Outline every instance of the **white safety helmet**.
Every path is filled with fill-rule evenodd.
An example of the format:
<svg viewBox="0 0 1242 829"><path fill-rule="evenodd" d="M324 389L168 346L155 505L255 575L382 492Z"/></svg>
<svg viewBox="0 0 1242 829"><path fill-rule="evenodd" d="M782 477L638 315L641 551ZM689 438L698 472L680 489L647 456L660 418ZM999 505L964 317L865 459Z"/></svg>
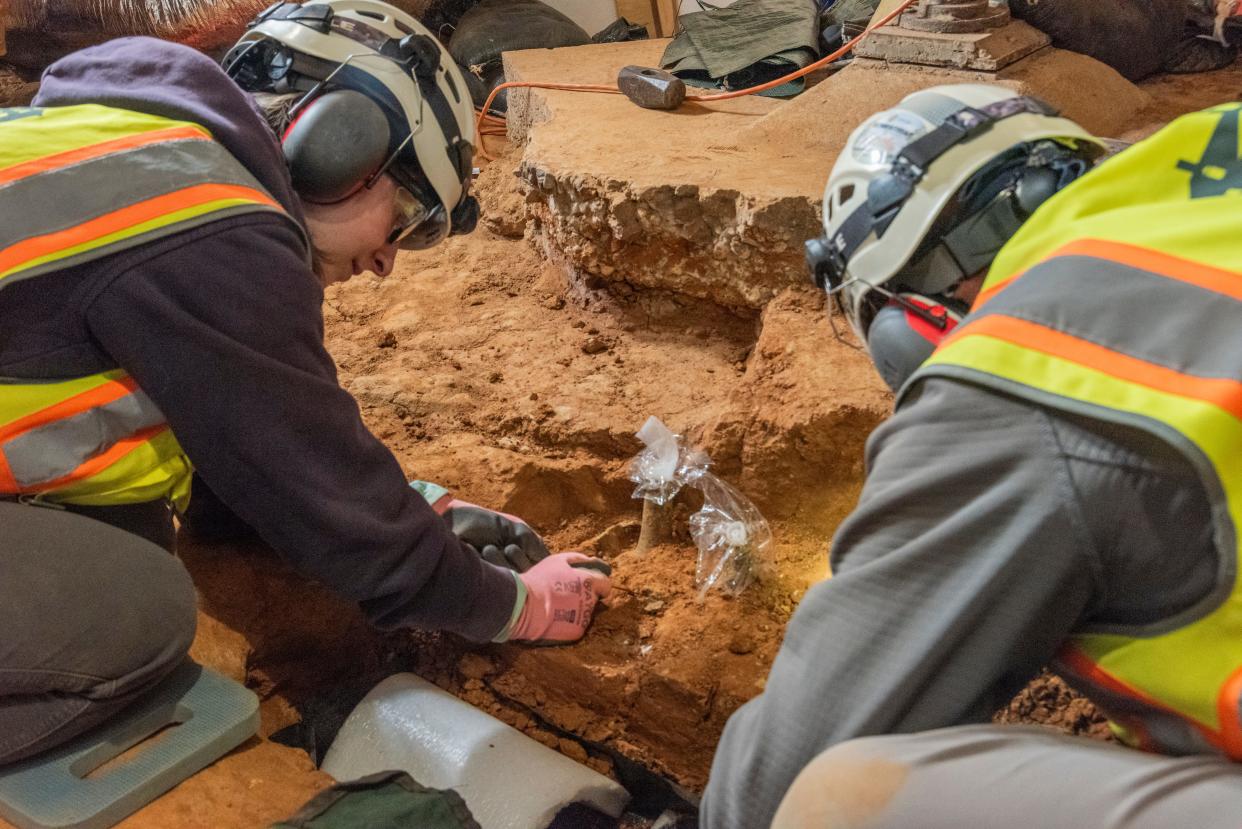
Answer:
<svg viewBox="0 0 1242 829"><path fill-rule="evenodd" d="M987 269L999 250L1041 203L1088 170L1106 152L1105 144L1043 102L996 85L964 84L940 86L910 94L893 108L870 117L854 131L832 170L823 200L824 237L807 242L807 260L817 283L833 296L870 350L883 377L896 387L933 348L939 332L947 331L968 309L948 296L957 283ZM902 317L914 327L919 341L889 342L898 326L884 324L884 346L897 346L878 355L872 325L886 307L893 318Z"/></svg>
<svg viewBox="0 0 1242 829"><path fill-rule="evenodd" d="M223 60L224 70L247 92L302 93L292 112L293 121L281 140L297 192L309 201L330 203L344 198L387 172L401 185L399 202L406 225L394 231L394 241L404 248L427 248L450 234L472 231L478 216L477 202L469 195L475 140L473 103L459 69L438 40L412 16L380 0L317 0L303 4L278 1L259 15Z"/></svg>

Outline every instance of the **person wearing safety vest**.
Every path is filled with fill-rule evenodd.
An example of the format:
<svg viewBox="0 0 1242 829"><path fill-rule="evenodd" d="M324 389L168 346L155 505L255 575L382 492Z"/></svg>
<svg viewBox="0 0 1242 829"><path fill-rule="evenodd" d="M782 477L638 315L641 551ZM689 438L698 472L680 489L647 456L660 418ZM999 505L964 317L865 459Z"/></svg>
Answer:
<svg viewBox="0 0 1242 829"><path fill-rule="evenodd" d="M700 816L705 829L1024 827L1118 829L1238 827L1242 816L1242 708L1242 589L1238 582L1242 493L1242 245L1237 229L1242 173L1238 103L1191 114L1094 166L1104 147L1038 102L1001 89L956 86L919 92L857 129L833 170L825 196L825 237L808 244L808 257L835 310L843 310L897 396L895 414L869 438L864 493L832 541L832 578L810 589L793 617L762 694L734 713L718 748ZM1109 716L1116 744L1065 735L1043 727L990 724L991 716L1048 664Z"/></svg>
<svg viewBox="0 0 1242 829"><path fill-rule="evenodd" d="M412 17L378 0L274 5L259 16L221 66L189 48L144 37L117 40L70 55L49 67L31 108L0 109L0 636L0 765L34 755L107 719L183 662L195 631L195 595L188 573L173 555L175 513L204 534L249 527L304 573L356 601L378 627L444 628L476 641L573 641L585 634L596 600L609 592L606 565L578 554L554 555L522 520L461 501L433 483L408 484L392 453L367 431L323 344L322 288L367 270L386 277L399 248L425 248L474 227L478 208L472 196L473 109L460 72L437 41Z"/></svg>

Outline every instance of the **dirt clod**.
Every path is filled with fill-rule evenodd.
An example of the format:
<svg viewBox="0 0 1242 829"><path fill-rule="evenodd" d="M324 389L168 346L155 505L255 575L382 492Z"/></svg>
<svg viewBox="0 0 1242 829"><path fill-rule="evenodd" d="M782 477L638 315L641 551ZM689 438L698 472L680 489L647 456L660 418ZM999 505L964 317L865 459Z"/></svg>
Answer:
<svg viewBox="0 0 1242 829"><path fill-rule="evenodd" d="M594 335L583 342L581 349L584 353L591 355L602 353L607 351L611 348L611 344L605 339Z"/></svg>
<svg viewBox="0 0 1242 829"><path fill-rule="evenodd" d="M494 665L490 660L480 654L470 653L462 657L458 665L459 671L464 678L475 680L481 680L494 670Z"/></svg>
<svg viewBox="0 0 1242 829"><path fill-rule="evenodd" d="M585 763L588 758L588 754L585 748L578 742L574 740L562 738L558 743L558 747L562 754L580 763Z"/></svg>

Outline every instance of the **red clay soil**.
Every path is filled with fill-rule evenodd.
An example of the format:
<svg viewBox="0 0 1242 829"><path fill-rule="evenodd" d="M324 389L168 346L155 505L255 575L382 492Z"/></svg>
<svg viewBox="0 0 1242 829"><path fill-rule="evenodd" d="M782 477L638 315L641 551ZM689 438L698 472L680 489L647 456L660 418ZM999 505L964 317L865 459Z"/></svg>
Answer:
<svg viewBox="0 0 1242 829"><path fill-rule="evenodd" d="M674 297L619 298L581 286L571 287L523 243L485 234L408 258L388 280L359 279L329 291L328 336L346 386L358 397L368 420L413 476L441 481L465 497L523 515L559 549L587 549L614 561L618 591L585 643L563 649L489 648L486 665L472 659L467 674L471 702L485 701L486 692L517 706L520 726L532 712L552 726L645 764L691 788L702 787L717 735L730 712L760 689L785 621L805 587L826 574L825 540L857 494L864 436L887 412L889 401L862 354L833 340L811 292L791 292L772 303L762 318L737 317ZM738 601L715 595L698 605L693 580L694 554L685 525L691 505L680 505L675 537L640 560L629 551L636 539L640 506L625 475L628 461L640 446L632 434L651 413L705 445L723 473L748 491L773 522L776 533L770 579Z"/></svg>

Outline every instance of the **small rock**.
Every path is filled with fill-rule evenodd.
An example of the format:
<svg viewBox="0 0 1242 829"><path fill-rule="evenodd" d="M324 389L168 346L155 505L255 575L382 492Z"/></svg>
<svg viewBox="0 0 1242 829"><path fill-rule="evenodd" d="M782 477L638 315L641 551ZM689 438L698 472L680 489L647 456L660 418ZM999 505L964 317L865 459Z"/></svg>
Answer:
<svg viewBox="0 0 1242 829"><path fill-rule="evenodd" d="M389 331L382 334L377 341L376 345L380 348L390 348L395 347L398 343L397 337L393 332Z"/></svg>
<svg viewBox="0 0 1242 829"><path fill-rule="evenodd" d="M472 653L464 655L458 664L458 669L462 676L468 679L474 679L481 680L495 668L491 661L482 655Z"/></svg>
<svg viewBox="0 0 1242 829"><path fill-rule="evenodd" d="M593 355L608 351L611 347L609 343L601 337L590 337L582 344L581 348L584 353Z"/></svg>
<svg viewBox="0 0 1242 829"><path fill-rule="evenodd" d="M663 610L665 606L665 602L661 600L653 600L645 605L644 609L646 612L653 613Z"/></svg>
<svg viewBox="0 0 1242 829"><path fill-rule="evenodd" d="M454 370L462 370L462 364L458 361L454 359L450 361L450 364Z"/></svg>
<svg viewBox="0 0 1242 829"><path fill-rule="evenodd" d="M468 306L479 306L483 305L485 300L480 297L479 298L475 298L468 302Z"/></svg>
<svg viewBox="0 0 1242 829"><path fill-rule="evenodd" d="M488 382L493 384L497 384L503 381L503 374L498 371L494 371L488 375Z"/></svg>
<svg viewBox="0 0 1242 829"><path fill-rule="evenodd" d="M534 401L538 401L539 397L539 396L536 392L532 392L529 396L529 400Z"/></svg>
<svg viewBox="0 0 1242 829"><path fill-rule="evenodd" d="M576 320L572 323L572 327L576 329L581 329L586 327L587 323L582 320Z"/></svg>
<svg viewBox="0 0 1242 829"><path fill-rule="evenodd" d="M566 305L564 298L560 296L551 296L545 302L543 306L551 310L561 310Z"/></svg>
<svg viewBox="0 0 1242 829"><path fill-rule="evenodd" d="M753 652L755 648L755 643L753 638L746 632L737 632L731 639L728 645L729 652L739 655L744 655Z"/></svg>
<svg viewBox="0 0 1242 829"><path fill-rule="evenodd" d="M600 333L599 329L593 326L587 328L586 334L594 336Z"/></svg>

